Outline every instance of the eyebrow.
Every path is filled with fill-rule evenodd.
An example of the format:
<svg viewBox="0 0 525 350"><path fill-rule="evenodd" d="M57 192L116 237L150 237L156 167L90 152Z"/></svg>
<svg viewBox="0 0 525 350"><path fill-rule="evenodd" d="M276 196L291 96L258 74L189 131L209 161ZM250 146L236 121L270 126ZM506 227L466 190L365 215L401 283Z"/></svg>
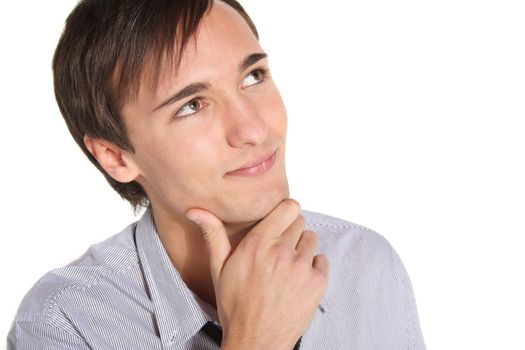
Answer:
<svg viewBox="0 0 525 350"><path fill-rule="evenodd" d="M256 53L248 55L244 60L243 60L239 66L239 71L241 72L257 62L267 57L267 53Z"/></svg>
<svg viewBox="0 0 525 350"><path fill-rule="evenodd" d="M153 109L153 113L154 112L164 107L172 104L180 100L204 90L211 88L211 84L207 82L195 82L187 85L174 94L169 97L163 102ZM252 65L263 59L267 57L267 53L253 53L244 58L242 62L238 66L240 73Z"/></svg>

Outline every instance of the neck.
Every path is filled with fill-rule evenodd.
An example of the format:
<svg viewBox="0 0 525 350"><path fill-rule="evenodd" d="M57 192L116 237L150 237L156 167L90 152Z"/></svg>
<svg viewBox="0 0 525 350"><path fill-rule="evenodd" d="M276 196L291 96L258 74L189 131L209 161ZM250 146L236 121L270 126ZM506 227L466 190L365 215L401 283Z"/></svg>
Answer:
<svg viewBox="0 0 525 350"><path fill-rule="evenodd" d="M189 289L201 299L216 308L215 294L210 269L209 252L201 230L198 226L181 215L177 216L165 213L161 210L152 210L155 225L161 241L172 263ZM233 251L235 250L239 243L254 226L257 222L248 222L244 223L224 223L225 228Z"/></svg>

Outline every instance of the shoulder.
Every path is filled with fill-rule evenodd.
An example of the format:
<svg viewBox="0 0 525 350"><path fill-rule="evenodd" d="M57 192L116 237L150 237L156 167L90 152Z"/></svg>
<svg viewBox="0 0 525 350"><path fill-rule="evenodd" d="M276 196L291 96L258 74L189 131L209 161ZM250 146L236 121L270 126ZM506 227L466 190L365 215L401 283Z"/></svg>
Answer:
<svg viewBox="0 0 525 350"><path fill-rule="evenodd" d="M302 209L301 212L305 220L305 228L313 231L317 233L319 241L320 250L329 251L333 253L342 253L349 250L355 253L360 251L367 254L389 256L394 252L392 246L382 235L367 227L350 221L325 214Z"/></svg>
<svg viewBox="0 0 525 350"><path fill-rule="evenodd" d="M72 294L92 289L108 283L108 279L112 279L119 275L125 274L139 263L134 241L135 222L117 234L110 237L104 241L93 245L80 257L66 266L49 271L37 281L24 297L15 317L15 322L47 322L58 314L57 309L61 299L66 298Z"/></svg>
<svg viewBox="0 0 525 350"><path fill-rule="evenodd" d="M305 219L305 229L315 231L318 238L318 250L327 256L330 264L330 273L332 285L337 288L345 288L363 286L367 288L385 288L403 291L410 287L410 282L402 261L388 240L380 234L367 227L347 220L316 212L302 210L302 214Z"/></svg>
<svg viewBox="0 0 525 350"><path fill-rule="evenodd" d="M327 256L329 263L329 278L322 305L329 310L330 320L339 324L346 330L345 338L380 339L394 348L425 349L419 325L417 310L410 280L401 260L391 244L381 235L373 230L361 225L342 219L324 214L302 210L306 229L316 232L318 239L318 252ZM356 327L356 324L361 324L367 327Z"/></svg>

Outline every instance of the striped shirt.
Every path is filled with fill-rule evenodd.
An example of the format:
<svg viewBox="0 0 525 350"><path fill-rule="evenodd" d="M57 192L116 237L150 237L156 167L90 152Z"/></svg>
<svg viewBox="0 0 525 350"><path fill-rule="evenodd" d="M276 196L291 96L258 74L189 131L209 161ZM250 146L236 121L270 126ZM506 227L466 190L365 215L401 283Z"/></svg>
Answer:
<svg viewBox="0 0 525 350"><path fill-rule="evenodd" d="M141 219L105 241L91 246L85 254L67 266L53 270L44 275L26 295L19 308L7 338L8 349L219 349L218 345L201 330L208 321L221 325L215 308L202 300L188 288L171 262L160 240L152 220L151 209L147 209ZM425 350L410 280L397 254L383 237L371 230L344 220L311 211L301 210L305 223L305 229L315 231L318 236L317 254L324 253L330 262L330 272L327 288L301 339L300 350L362 349L409 350Z"/></svg>

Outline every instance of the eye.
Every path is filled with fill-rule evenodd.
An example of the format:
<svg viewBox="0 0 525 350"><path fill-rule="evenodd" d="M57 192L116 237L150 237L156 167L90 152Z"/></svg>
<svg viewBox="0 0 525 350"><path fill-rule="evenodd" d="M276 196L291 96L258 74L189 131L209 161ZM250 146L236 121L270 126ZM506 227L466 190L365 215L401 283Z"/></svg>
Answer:
<svg viewBox="0 0 525 350"><path fill-rule="evenodd" d="M175 115L177 117L185 117L193 114L197 112L206 106L205 102L200 98L194 98L186 103L179 109Z"/></svg>
<svg viewBox="0 0 525 350"><path fill-rule="evenodd" d="M246 87L258 84L266 79L269 73L269 69L257 68L249 73L243 81L243 87Z"/></svg>

